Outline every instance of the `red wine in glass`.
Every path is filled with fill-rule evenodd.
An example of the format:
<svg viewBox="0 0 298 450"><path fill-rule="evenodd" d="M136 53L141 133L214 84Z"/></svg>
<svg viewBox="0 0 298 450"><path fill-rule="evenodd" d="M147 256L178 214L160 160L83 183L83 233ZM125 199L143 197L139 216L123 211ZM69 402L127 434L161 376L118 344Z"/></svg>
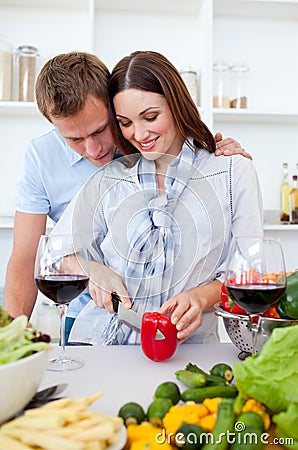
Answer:
<svg viewBox="0 0 298 450"><path fill-rule="evenodd" d="M34 277L37 288L48 298L57 304L60 320L60 344L62 350L60 356L54 358L49 361L48 370L61 371L78 369L84 365L83 361L68 357L65 350L65 318L67 311L67 305L84 291L88 284L89 278L89 263L86 245L88 241L87 237L82 236L74 241L74 235L57 235L53 234L49 236L41 235L36 255Z"/></svg>
<svg viewBox="0 0 298 450"><path fill-rule="evenodd" d="M226 287L228 293L232 299L236 304L242 308L247 312L251 314L261 314L268 309L279 300L285 291L285 286L279 286L272 284L232 285L227 284Z"/></svg>
<svg viewBox="0 0 298 450"><path fill-rule="evenodd" d="M89 278L86 276L81 275L65 274L59 274L55 275L51 275L41 276L35 278L35 282L38 289L47 297L53 301L58 304L67 304L85 290L88 284Z"/></svg>
<svg viewBox="0 0 298 450"><path fill-rule="evenodd" d="M225 279L225 285L227 292L235 303L249 314L250 318L250 329L252 333L252 345L253 353L256 353L256 341L261 319L261 315L281 298L286 288L286 272L284 258L282 248L278 239L270 238L261 238L260 237L239 237L232 240L227 261Z"/></svg>

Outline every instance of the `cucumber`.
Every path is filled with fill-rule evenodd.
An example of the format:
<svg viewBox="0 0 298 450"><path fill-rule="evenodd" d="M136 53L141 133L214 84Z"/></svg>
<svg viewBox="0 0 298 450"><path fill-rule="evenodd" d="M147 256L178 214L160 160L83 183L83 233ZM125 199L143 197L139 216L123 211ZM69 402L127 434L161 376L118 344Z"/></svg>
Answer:
<svg viewBox="0 0 298 450"><path fill-rule="evenodd" d="M193 373L199 373L203 375L205 377L207 386L220 386L220 385L224 386L228 384L228 382L226 382L226 380L221 377L215 376L207 373L201 369L201 368L194 364L190 363L188 363L184 369Z"/></svg>
<svg viewBox="0 0 298 450"><path fill-rule="evenodd" d="M181 399L185 402L189 401L193 401L197 403L202 403L205 398L223 397L224 398L235 398L238 393L237 387L234 385L230 385L228 386L207 386L199 388L194 388L188 389L181 393Z"/></svg>
<svg viewBox="0 0 298 450"><path fill-rule="evenodd" d="M233 372L231 367L228 364L224 363L217 363L219 364L215 364L210 371L210 374L214 376L217 376L224 379L229 383L231 382L234 376L233 377Z"/></svg>
<svg viewBox="0 0 298 450"><path fill-rule="evenodd" d="M226 450L228 447L228 437L229 432L232 432L234 423L233 404L233 400L228 398L224 398L218 405L218 410L216 423L212 433L212 436L204 446L203 444L202 450Z"/></svg>
<svg viewBox="0 0 298 450"><path fill-rule="evenodd" d="M200 373L197 373L186 370L179 370L175 372L175 374L176 378L187 387L192 388L201 387L206 385L206 379L204 375Z"/></svg>

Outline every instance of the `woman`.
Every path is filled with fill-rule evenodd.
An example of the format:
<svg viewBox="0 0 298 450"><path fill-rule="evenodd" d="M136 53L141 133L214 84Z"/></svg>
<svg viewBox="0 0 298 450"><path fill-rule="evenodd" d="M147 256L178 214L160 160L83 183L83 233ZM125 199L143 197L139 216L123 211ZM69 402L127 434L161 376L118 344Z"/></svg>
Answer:
<svg viewBox="0 0 298 450"><path fill-rule="evenodd" d="M226 157L214 157L215 145L212 134L203 122L177 70L164 56L155 52L140 51L123 58L112 71L109 86L112 129L117 146L127 157L114 162L103 172L95 175L82 191L76 203L73 220L73 231L92 230L95 240L91 251L107 275L94 275L95 284L89 288L93 301L79 315L73 327L71 339L94 343L118 344L139 343L139 335L118 321L116 313L108 317L95 306L112 312L111 292L116 291L125 307L131 307L140 313L149 310L158 310L163 313L170 313L172 322L176 325L180 342L210 342L218 339L216 318L212 307L220 298L221 281L230 240L235 235L262 235L262 204L257 176L251 161L240 156ZM83 336L89 325L88 337ZM90 331L90 318L94 325Z"/></svg>

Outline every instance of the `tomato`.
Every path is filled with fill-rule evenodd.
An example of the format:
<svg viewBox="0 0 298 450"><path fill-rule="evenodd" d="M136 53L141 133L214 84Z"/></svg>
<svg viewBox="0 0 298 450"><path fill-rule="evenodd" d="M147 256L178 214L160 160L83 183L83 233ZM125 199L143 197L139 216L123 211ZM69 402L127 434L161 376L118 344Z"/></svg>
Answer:
<svg viewBox="0 0 298 450"><path fill-rule="evenodd" d="M274 305L272 306L267 310L263 313L263 317L272 318L280 318L280 316L276 309L276 306Z"/></svg>
<svg viewBox="0 0 298 450"><path fill-rule="evenodd" d="M222 305L225 311L235 314L238 314L247 315L247 312L243 309L234 303L228 295L224 284L222 284L221 291L221 299Z"/></svg>
<svg viewBox="0 0 298 450"><path fill-rule="evenodd" d="M145 312L142 317L141 338L141 346L144 353L148 358L157 361L162 361L172 357L176 350L178 341L177 338L177 331L176 326L172 324L170 317L157 312ZM165 338L160 340L156 338L156 333L158 329L163 334Z"/></svg>

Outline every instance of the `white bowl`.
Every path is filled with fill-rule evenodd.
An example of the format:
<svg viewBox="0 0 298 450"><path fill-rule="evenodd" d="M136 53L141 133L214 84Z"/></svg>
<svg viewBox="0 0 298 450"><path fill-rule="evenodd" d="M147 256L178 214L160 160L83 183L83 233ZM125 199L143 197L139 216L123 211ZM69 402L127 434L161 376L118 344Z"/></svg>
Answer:
<svg viewBox="0 0 298 450"><path fill-rule="evenodd" d="M0 365L0 423L10 418L23 409L32 398L37 390L45 372L48 360L48 351L41 351L16 361Z"/></svg>

